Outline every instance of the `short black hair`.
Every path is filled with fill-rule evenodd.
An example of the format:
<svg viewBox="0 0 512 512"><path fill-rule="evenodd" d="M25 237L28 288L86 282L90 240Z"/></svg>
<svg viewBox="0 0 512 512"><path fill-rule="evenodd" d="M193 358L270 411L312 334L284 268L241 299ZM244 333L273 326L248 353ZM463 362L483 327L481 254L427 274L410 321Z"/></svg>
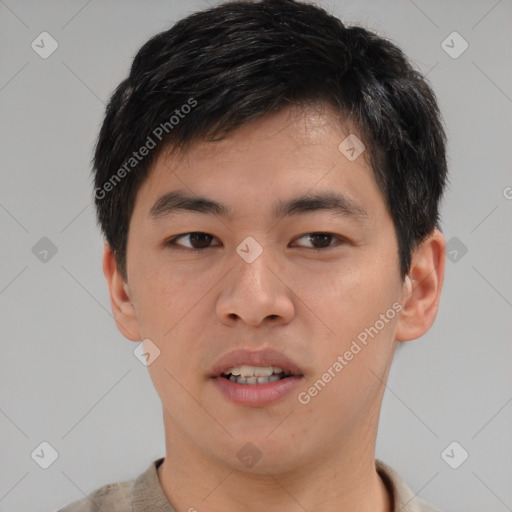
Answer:
<svg viewBox="0 0 512 512"><path fill-rule="evenodd" d="M128 77L119 84L109 101L94 153L94 193L98 222L115 256L119 272L126 279L126 248L130 221L137 193L162 148L187 150L195 141L221 139L246 123L289 106L329 105L339 114L340 122L354 123L367 149L373 173L395 226L401 277L406 277L414 248L439 226L439 205L447 177L445 148L446 138L435 95L427 81L394 43L360 26L345 26L341 20L316 5L292 0L242 1L224 3L190 15L146 42L135 56Z"/></svg>

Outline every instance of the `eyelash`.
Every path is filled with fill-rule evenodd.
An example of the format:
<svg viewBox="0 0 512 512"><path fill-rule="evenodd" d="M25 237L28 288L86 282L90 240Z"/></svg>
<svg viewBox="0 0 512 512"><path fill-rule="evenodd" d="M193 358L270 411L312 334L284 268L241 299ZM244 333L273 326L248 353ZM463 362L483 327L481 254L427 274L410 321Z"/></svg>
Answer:
<svg viewBox="0 0 512 512"><path fill-rule="evenodd" d="M165 242L165 247L177 248L186 252L192 252L197 253L217 246L209 246L205 248L193 248L181 246L175 242L182 238L192 235L205 235L209 237L213 240L216 238L204 232L189 232L178 235ZM328 250L343 244L348 243L346 239L340 236L331 233L323 232L313 232L301 235L297 239L303 238L307 236L327 236L338 240L337 244L331 244L326 247L321 248L311 247L304 247L310 250L320 252Z"/></svg>

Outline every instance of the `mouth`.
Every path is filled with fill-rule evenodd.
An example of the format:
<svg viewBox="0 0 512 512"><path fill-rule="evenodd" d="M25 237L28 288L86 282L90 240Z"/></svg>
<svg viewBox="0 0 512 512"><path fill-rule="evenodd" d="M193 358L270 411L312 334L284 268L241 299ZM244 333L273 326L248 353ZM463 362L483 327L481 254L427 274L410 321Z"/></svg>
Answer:
<svg viewBox="0 0 512 512"><path fill-rule="evenodd" d="M272 383L292 376L291 374L278 367L268 366L253 366L243 365L228 369L222 373L221 377L225 378L237 384L241 384L258 385Z"/></svg>
<svg viewBox="0 0 512 512"><path fill-rule="evenodd" d="M237 406L254 407L265 407L284 399L292 393L302 381L304 374L301 368L288 357L272 349L267 348L256 351L252 350L237 350L222 357L214 366L209 376L213 384L225 399Z"/></svg>

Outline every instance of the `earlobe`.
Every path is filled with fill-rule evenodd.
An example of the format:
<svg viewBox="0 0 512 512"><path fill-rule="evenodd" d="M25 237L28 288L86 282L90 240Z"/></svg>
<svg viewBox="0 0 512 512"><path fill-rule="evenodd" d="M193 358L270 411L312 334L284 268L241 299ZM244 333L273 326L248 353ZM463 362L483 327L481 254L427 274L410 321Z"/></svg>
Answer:
<svg viewBox="0 0 512 512"><path fill-rule="evenodd" d="M395 336L396 341L409 341L419 338L429 330L435 320L438 310L444 278L445 264L445 240L443 235L437 228L417 247L412 256L410 270L404 281L402 291L402 303L403 307L397 325Z"/></svg>
<svg viewBox="0 0 512 512"><path fill-rule="evenodd" d="M116 324L121 334L131 341L140 341L140 336L135 308L133 302L131 291L129 286L120 273L117 266L116 258L109 244L105 242L103 258L103 270L109 290L111 306Z"/></svg>

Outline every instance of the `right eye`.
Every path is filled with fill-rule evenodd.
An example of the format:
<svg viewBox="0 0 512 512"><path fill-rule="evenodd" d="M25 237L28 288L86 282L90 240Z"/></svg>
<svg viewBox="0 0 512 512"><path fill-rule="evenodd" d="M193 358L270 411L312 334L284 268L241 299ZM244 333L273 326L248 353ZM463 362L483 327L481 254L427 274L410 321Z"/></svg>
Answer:
<svg viewBox="0 0 512 512"><path fill-rule="evenodd" d="M177 246L186 250L199 251L212 247L210 244L215 238L211 235L207 233L199 232L192 232L190 233L185 233L177 236L167 241L165 245L173 247ZM189 240L187 244L182 244L177 242L183 239L188 239Z"/></svg>

